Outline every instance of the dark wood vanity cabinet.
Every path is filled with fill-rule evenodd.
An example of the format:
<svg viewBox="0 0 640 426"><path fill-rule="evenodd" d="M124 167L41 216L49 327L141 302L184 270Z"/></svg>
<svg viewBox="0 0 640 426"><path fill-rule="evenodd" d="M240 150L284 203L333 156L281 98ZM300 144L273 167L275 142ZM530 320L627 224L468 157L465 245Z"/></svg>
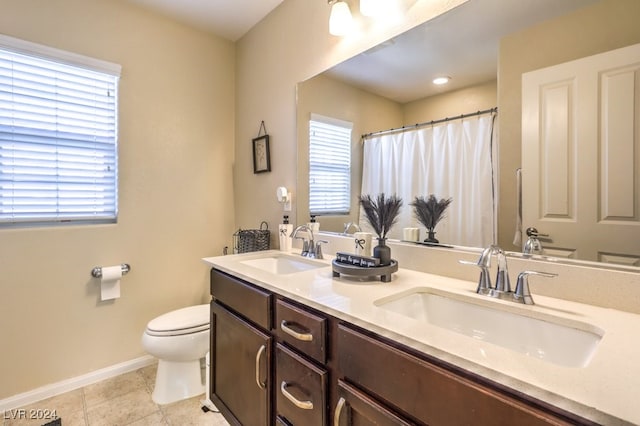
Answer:
<svg viewBox="0 0 640 426"><path fill-rule="evenodd" d="M327 319L308 309L222 272L211 270L211 367L210 371L211 399L230 423L251 426L278 424L290 426L328 426L329 394L329 373L324 364L327 357Z"/></svg>
<svg viewBox="0 0 640 426"><path fill-rule="evenodd" d="M211 364L210 375L211 399L231 424L254 426L271 426L272 406L272 396L271 387L273 379L273 336L269 333L272 315L272 295L228 275L211 270L211 292L213 296L211 304L211 326L210 333L211 343L210 360Z"/></svg>
<svg viewBox="0 0 640 426"><path fill-rule="evenodd" d="M343 382L338 385L346 388L347 393L366 395L383 407L376 410L373 403L361 397L357 404L353 404L353 410L360 411L357 407L366 406L366 412L375 412L381 415L380 419L389 419L391 414L397 416L396 424L541 426L546 425L573 425L583 423L577 418L563 418L499 390L481 383L478 377L465 377L423 357L419 357L366 332L346 324L339 324L337 336L339 376ZM389 424L386 420L380 420L381 424Z"/></svg>
<svg viewBox="0 0 640 426"><path fill-rule="evenodd" d="M510 425L526 426L549 425L594 425L594 423L464 370L301 304L213 269L211 273L211 399L231 424L248 426L277 424L285 426L368 425Z"/></svg>

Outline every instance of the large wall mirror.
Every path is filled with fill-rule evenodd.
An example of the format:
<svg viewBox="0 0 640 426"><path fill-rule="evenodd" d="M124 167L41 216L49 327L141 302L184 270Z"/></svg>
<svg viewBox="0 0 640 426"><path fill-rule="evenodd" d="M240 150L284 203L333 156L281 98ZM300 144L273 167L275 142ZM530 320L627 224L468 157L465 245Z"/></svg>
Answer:
<svg viewBox="0 0 640 426"><path fill-rule="evenodd" d="M361 192L362 148L361 135L491 108L498 106L497 130L499 141L498 183L499 203L497 210L497 243L506 250L517 252L522 248L514 244L517 204L516 171L521 165L521 130L522 112L521 77L523 73L640 42L640 30L632 18L640 13L637 0L522 0L505 2L500 0L471 0L457 8L299 84L297 90L298 186L296 207L297 223L308 222L308 161L309 119L312 113L347 121L353 123L353 143L351 169L351 210L349 215L323 216L318 219L323 231L343 232L345 222L359 222L358 196ZM433 77L443 74L452 78L448 85L436 87L431 82ZM636 259L630 258L627 266L640 266ZM411 224L400 224L396 226L415 226Z"/></svg>

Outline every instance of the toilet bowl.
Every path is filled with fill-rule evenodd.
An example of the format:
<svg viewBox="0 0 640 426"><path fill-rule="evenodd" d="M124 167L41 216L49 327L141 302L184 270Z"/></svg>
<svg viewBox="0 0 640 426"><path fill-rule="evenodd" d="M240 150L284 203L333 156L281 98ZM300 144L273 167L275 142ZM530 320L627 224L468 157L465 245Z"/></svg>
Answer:
<svg viewBox="0 0 640 426"><path fill-rule="evenodd" d="M166 404L205 393L205 381L203 375L203 360L209 348L210 309L208 304L204 304L175 310L162 315L151 320L142 336L142 345L148 353L159 359L155 385L152 395L153 401L159 404Z"/></svg>

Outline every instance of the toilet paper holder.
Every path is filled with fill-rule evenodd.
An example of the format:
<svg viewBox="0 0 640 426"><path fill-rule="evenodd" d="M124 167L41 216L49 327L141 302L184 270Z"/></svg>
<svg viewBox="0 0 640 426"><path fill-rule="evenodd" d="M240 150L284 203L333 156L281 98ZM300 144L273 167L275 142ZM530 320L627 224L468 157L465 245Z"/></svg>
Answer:
<svg viewBox="0 0 640 426"><path fill-rule="evenodd" d="M102 267L94 267L91 271L91 276L95 278L101 278L102 276ZM125 263L121 264L122 271L122 275L126 275L131 269L130 265Z"/></svg>

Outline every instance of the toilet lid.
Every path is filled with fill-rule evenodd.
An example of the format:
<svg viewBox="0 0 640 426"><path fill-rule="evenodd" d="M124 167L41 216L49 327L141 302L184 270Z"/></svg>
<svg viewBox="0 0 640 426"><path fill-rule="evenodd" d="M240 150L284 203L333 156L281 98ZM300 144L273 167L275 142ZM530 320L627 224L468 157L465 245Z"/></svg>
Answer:
<svg viewBox="0 0 640 426"><path fill-rule="evenodd" d="M154 335L171 335L192 333L209 329L210 325L210 308L207 303L202 305L192 306L172 311L157 317L150 321L147 326L147 333Z"/></svg>

